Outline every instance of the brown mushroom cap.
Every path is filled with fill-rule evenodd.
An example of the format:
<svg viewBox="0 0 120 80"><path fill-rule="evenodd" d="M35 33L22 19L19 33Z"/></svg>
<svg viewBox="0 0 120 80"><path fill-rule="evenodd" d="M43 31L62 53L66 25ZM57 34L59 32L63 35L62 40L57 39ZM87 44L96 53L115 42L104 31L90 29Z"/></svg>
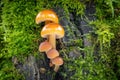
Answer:
<svg viewBox="0 0 120 80"><path fill-rule="evenodd" d="M61 57L57 57L51 60L52 64L58 65L62 65L63 63L63 59Z"/></svg>
<svg viewBox="0 0 120 80"><path fill-rule="evenodd" d="M44 21L51 21L55 23L56 23L60 22L58 21L58 17L54 11L50 10L42 10L44 11L40 11L36 17L36 20L35 20L37 24L38 24Z"/></svg>
<svg viewBox="0 0 120 80"><path fill-rule="evenodd" d="M64 30L62 26L57 23L50 23L46 25L45 25L41 31L41 35L43 38L47 38L49 35L53 35L53 33L56 37L57 38L62 38L64 35Z"/></svg>
<svg viewBox="0 0 120 80"><path fill-rule="evenodd" d="M46 52L50 50L51 48L52 50L52 46L49 42L45 41L46 42L42 42L39 47L39 51L42 52Z"/></svg>
<svg viewBox="0 0 120 80"><path fill-rule="evenodd" d="M58 56L59 56L59 52L55 49L51 49L51 50L47 52L47 57L50 59L52 59Z"/></svg>

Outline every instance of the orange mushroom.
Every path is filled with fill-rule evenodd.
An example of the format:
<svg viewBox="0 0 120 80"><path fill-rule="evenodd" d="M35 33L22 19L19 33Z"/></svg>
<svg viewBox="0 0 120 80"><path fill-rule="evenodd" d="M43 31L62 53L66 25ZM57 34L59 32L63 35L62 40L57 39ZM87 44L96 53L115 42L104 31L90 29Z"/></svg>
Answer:
<svg viewBox="0 0 120 80"><path fill-rule="evenodd" d="M46 52L47 53L51 48L52 50L52 46L49 42L46 41L42 42L39 46L39 51L42 52Z"/></svg>
<svg viewBox="0 0 120 80"><path fill-rule="evenodd" d="M56 65L55 66L54 71L57 72L61 64L62 66L63 62L63 59L61 57L57 57L51 60L52 64Z"/></svg>
<svg viewBox="0 0 120 80"><path fill-rule="evenodd" d="M59 23L58 18L58 17L54 11L52 10L42 10L44 11L40 11L36 17L36 20L35 20L37 24L41 23L41 22L45 21L46 24L51 23L49 22Z"/></svg>
<svg viewBox="0 0 120 80"><path fill-rule="evenodd" d="M62 38L64 35L64 30L62 26L57 23L50 23L46 25L45 25L41 31L41 36L44 38L48 38L50 43L51 45L52 43L52 47L55 48L56 48L56 39Z"/></svg>
<svg viewBox="0 0 120 80"><path fill-rule="evenodd" d="M47 52L47 57L50 59L52 59L58 56L59 56L59 52L55 49L52 49Z"/></svg>

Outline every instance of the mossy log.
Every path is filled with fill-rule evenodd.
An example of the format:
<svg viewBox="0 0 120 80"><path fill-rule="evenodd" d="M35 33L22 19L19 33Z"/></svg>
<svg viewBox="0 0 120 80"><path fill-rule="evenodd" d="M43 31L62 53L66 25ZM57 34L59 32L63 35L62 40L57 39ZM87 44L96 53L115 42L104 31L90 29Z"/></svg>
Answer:
<svg viewBox="0 0 120 80"><path fill-rule="evenodd" d="M47 59L46 55L39 52L37 57L35 57L31 55L27 57L26 58L24 63L22 63L18 61L16 65L15 63L16 68L20 70L20 73L24 74L25 78L25 80L70 80L70 77L75 74L75 70L71 71L69 71L68 67L65 67L69 64L71 64L71 62L66 62L66 59L64 58L74 59L80 56L84 57L85 56L83 52L79 50L78 51L78 47L82 48L86 46L91 46L91 41L86 38L85 34L89 33L93 30L89 27L91 26L87 26L88 24L85 17L81 18L82 17L77 16L75 12L70 13L69 18L70 16L70 20L68 20L64 14L64 10L58 7L53 9L57 12L58 18L59 16L60 24L64 27L65 31L65 37L63 39L57 40L57 49L60 53L60 57L61 55L64 59L64 65L62 65L57 73L53 71L53 68L50 68L49 65L49 59ZM85 16L91 21L91 20L95 20L95 17L93 15L95 12L95 7L93 3L89 4L87 4L85 12ZM16 58L13 58L13 62L14 62Z"/></svg>

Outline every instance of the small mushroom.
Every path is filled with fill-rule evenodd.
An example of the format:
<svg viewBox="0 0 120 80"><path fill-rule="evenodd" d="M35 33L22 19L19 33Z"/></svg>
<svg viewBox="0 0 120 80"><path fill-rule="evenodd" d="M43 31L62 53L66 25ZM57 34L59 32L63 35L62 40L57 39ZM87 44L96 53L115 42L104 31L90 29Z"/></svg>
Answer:
<svg viewBox="0 0 120 80"><path fill-rule="evenodd" d="M61 64L62 66L63 62L63 59L61 57L57 57L51 60L52 64L56 65L55 66L54 71L57 72Z"/></svg>
<svg viewBox="0 0 120 80"><path fill-rule="evenodd" d="M50 22L58 23L59 21L58 22L58 17L54 11L52 10L43 10L41 11L40 11L36 17L36 20L35 20L37 24L38 24L45 21L45 24L52 23Z"/></svg>
<svg viewBox="0 0 120 80"><path fill-rule="evenodd" d="M49 42L46 41L42 42L39 46L39 51L42 52L46 52L47 53L51 48L52 50L52 46Z"/></svg>
<svg viewBox="0 0 120 80"><path fill-rule="evenodd" d="M52 59L58 56L59 56L59 52L55 49L52 49L47 52L47 57L50 59Z"/></svg>
<svg viewBox="0 0 120 80"><path fill-rule="evenodd" d="M64 30L62 26L57 23L50 23L46 25L42 28L41 32L41 36L44 38L48 38L50 40L48 40L54 49L55 47L56 49L56 39L62 38L64 35Z"/></svg>

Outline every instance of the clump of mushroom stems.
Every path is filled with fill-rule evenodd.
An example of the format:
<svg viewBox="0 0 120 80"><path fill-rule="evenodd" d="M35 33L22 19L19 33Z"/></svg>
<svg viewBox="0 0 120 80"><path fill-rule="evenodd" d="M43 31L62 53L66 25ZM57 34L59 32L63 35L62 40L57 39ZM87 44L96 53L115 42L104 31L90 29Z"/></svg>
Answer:
<svg viewBox="0 0 120 80"><path fill-rule="evenodd" d="M57 37L53 34L51 35L49 35L49 41L52 45L53 48L56 49L56 38L54 37ZM60 65L55 65L54 70L56 73L59 69ZM52 64L52 63L51 62L51 64Z"/></svg>
<svg viewBox="0 0 120 80"><path fill-rule="evenodd" d="M60 65L64 64L63 63L63 60L60 56L59 58L59 54L56 50L56 38L58 37L56 37L59 33L55 33L57 32L53 32L51 33L50 31L49 35L46 36L48 37L43 37L48 39L45 41L51 43L46 45L48 46L43 45L45 46L41 49L43 50L39 50L40 52L44 52L48 55L47 56L50 60L50 66L51 68L54 64L55 65L54 70L56 73L59 69ZM52 23L59 23L59 21L57 15L55 14L56 13L51 10L44 10L40 12L36 17L36 23L38 24L44 21L45 21L45 25ZM55 52L51 52L55 54L52 54L52 56L51 58L51 53L48 52L53 49L54 49L55 49ZM62 33L64 33L64 30L65 29L61 29L60 27L60 30L63 30L62 32L59 32ZM58 32L59 31L58 29L54 29ZM51 17L50 14L54 15ZM54 26L52 24L52 26L50 28ZM48 47L49 44L50 47ZM49 58L48 56L49 54Z"/></svg>
<svg viewBox="0 0 120 80"><path fill-rule="evenodd" d="M59 56L59 55L58 51L54 48L52 48L52 43L50 46L50 44L47 40L43 42L40 44L40 52L44 52L43 51L47 54L47 56L50 60L50 63L49 64L51 68L54 64L55 68L54 66L54 70L56 73L59 69L60 65L64 64L63 63L62 57L61 59ZM62 64L60 64L58 63L62 62ZM45 48L46 46L47 48ZM50 47L48 47L48 46L49 46ZM43 49L44 49L45 50L43 50ZM52 55L52 53L53 53L53 54Z"/></svg>

